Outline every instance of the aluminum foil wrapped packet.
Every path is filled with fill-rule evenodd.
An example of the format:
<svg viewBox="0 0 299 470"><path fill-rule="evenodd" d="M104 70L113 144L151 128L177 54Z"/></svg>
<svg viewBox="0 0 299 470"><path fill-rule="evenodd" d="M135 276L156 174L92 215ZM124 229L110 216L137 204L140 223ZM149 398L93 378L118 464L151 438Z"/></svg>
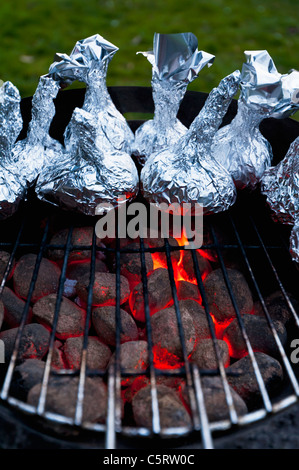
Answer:
<svg viewBox="0 0 299 470"><path fill-rule="evenodd" d="M39 177L36 186L36 193L40 199L69 210L77 210L87 215L99 215L135 197L139 187L139 181L137 169L130 155L116 149L104 147L98 140L98 120L96 116L81 108L75 108L69 124L69 133L66 142L66 148L57 154L56 160L51 167L46 167ZM105 204L105 209L99 210L98 204Z"/></svg>
<svg viewBox="0 0 299 470"><path fill-rule="evenodd" d="M111 98L106 85L106 76L109 63L118 49L116 46L106 40L98 34L78 41L70 55L57 53L56 60L50 67L49 74L60 83L69 84L76 80L86 83L86 90L83 109L94 115L97 120L97 137L100 146L101 140L104 145L126 153L131 153L131 147L134 140L134 135L124 117L116 108ZM69 132L69 128L66 128L66 136Z"/></svg>
<svg viewBox="0 0 299 470"><path fill-rule="evenodd" d="M154 118L147 121L138 128L135 134L135 140L133 145L132 152L138 159L142 166L151 154L165 147L175 144L187 129L177 118L177 114L182 100L185 94L188 84L197 78L198 74L206 65L211 66L214 60L215 56L202 51L198 51L198 42L196 36L191 33L167 34L154 34L153 51L142 53L152 65L152 84L153 98L155 107Z"/></svg>
<svg viewBox="0 0 299 470"><path fill-rule="evenodd" d="M240 78L240 72L236 71L223 79L218 86L211 91L202 109L191 125L189 129L173 147L164 149L151 155L144 166L141 172L142 187L144 195L150 202L159 206L160 203L179 203L182 209L182 203L198 204L202 206L204 214L219 212L227 209L235 202L236 194L236 189L231 176L213 157L211 153L211 144L215 134L219 127L231 101L238 89Z"/></svg>
<svg viewBox="0 0 299 470"><path fill-rule="evenodd" d="M12 157L12 148L22 128L23 123L21 115L20 106L21 97L18 90L11 82L7 81L0 87L0 219L4 219L14 214L18 207L21 200L25 197L26 191L26 187L19 178L15 170L15 166Z"/></svg>
<svg viewBox="0 0 299 470"><path fill-rule="evenodd" d="M30 122L26 138L17 142L12 150L12 159L14 163L15 173L19 175L22 180L24 185L28 184L33 185L42 169L49 164L55 157L57 153L62 150L62 145L56 140L49 136L49 132L50 126L55 113L55 108L53 100L56 97L60 87L58 83L49 76L45 75L40 77L38 85L32 100L32 118Z"/></svg>
<svg viewBox="0 0 299 470"><path fill-rule="evenodd" d="M291 233L290 242L290 249L293 260L299 262L299 137L297 137L290 147L284 159L276 167L271 167L265 171L261 181L261 191L267 198L268 203L273 212L273 218L285 224L294 225Z"/></svg>
<svg viewBox="0 0 299 470"><path fill-rule="evenodd" d="M248 187L254 189L265 171L270 165L273 157L271 145L263 136L259 130L259 125L263 119L271 117L280 119L288 117L299 108L299 101L296 95L299 90L299 72L294 70L287 74L281 75L277 70L270 56L266 50L260 51L245 51L247 62L243 65L240 84L241 92L238 101L238 110L237 114L230 124L220 129L215 136L212 151L214 156L231 174L238 189Z"/></svg>

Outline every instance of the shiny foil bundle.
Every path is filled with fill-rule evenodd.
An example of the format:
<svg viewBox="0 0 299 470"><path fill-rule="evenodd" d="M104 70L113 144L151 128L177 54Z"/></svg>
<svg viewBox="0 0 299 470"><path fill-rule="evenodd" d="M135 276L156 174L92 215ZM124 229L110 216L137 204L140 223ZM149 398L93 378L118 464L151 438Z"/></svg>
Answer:
<svg viewBox="0 0 299 470"><path fill-rule="evenodd" d="M17 209L21 200L25 197L26 191L26 187L19 178L15 168L15 163L13 160L12 149L23 125L20 108L20 95L18 90L11 82L6 81L0 89L0 219L4 219L12 215Z"/></svg>
<svg viewBox="0 0 299 470"><path fill-rule="evenodd" d="M220 82L219 86L211 91L202 109L185 134L173 147L165 149L150 156L142 170L141 177L144 196L152 203L158 205L163 202L184 204L182 203L200 204L203 208L203 214L218 212L228 209L235 202L236 194L235 186L230 175L213 157L211 153L211 144L232 99L238 89L240 78L240 71L235 71Z"/></svg>
<svg viewBox="0 0 299 470"><path fill-rule="evenodd" d="M243 64L240 87L241 91L238 103L238 111L236 116L230 124L222 128L216 133L212 149L214 157L229 171L233 178L238 189L246 187L254 188L261 178L264 172L271 164L273 155L271 145L263 136L259 130L259 125L263 119L271 117L281 119L289 116L299 108L299 102L296 96L299 89L299 71L293 71L288 74L282 75L278 72L270 56L267 51L245 51L247 62Z"/></svg>
<svg viewBox="0 0 299 470"><path fill-rule="evenodd" d="M153 98L155 107L154 118L147 121L138 128L135 134L135 140L133 146L132 152L138 159L142 166L151 154L164 148L175 144L187 129L177 118L177 114L182 100L185 94L188 84L197 78L198 74L206 65L211 66L215 57L203 51L198 51L198 41L194 34L190 33L170 34L154 34L153 51L142 53L152 65L152 86Z"/></svg>
<svg viewBox="0 0 299 470"><path fill-rule="evenodd" d="M44 167L50 164L57 154L62 148L61 144L56 140L50 137L49 132L50 126L55 113L55 108L53 100L56 97L60 87L58 83L49 76L45 75L40 77L38 85L32 100L32 118L30 122L26 138L17 142L12 151L13 155L12 157L15 163L15 171L22 179L25 184L32 185L36 180L39 174Z"/></svg>
<svg viewBox="0 0 299 470"><path fill-rule="evenodd" d="M111 98L106 85L106 76L109 63L118 49L115 45L107 41L98 34L79 41L78 41L70 55L64 54L56 54L57 59L51 66L48 73L56 80L61 83L69 84L76 80L86 83L86 90L83 109L94 115L97 121L97 134L98 144L110 148L127 153L131 153L131 147L134 139L134 135L124 117L116 108ZM69 128L66 128L66 136L70 132Z"/></svg>
<svg viewBox="0 0 299 470"><path fill-rule="evenodd" d="M294 225L291 233L290 244L290 249L292 256L295 261L299 262L299 137L291 144L291 145L285 157L277 166L267 169L261 181L261 191L267 197L267 201L273 213L273 218L285 224Z"/></svg>
<svg viewBox="0 0 299 470"><path fill-rule="evenodd" d="M80 108L75 108L69 126L69 136L66 142L66 148L56 155L56 160L52 166L46 169L41 173L36 186L36 193L40 199L69 210L77 210L87 215L96 215L118 206L135 197L138 191L139 182L137 169L130 155L112 148L104 147L98 139L98 121L96 116ZM107 209L100 211L98 204L104 204Z"/></svg>

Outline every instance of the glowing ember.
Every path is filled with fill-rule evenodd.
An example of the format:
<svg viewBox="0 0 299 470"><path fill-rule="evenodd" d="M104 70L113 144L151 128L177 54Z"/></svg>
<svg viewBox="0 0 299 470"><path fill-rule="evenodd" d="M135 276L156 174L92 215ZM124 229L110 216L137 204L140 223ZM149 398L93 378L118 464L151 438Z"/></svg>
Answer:
<svg viewBox="0 0 299 470"><path fill-rule="evenodd" d="M153 345L153 361L156 368L161 369L175 369L179 368L183 366L183 364L179 358L175 355L170 353L166 348L162 348L157 345Z"/></svg>

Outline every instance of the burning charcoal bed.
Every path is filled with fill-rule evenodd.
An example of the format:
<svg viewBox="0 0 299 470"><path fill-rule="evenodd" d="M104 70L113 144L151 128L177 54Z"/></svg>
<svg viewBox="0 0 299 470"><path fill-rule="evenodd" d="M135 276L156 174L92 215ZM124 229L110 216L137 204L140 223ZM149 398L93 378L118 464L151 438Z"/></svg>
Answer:
<svg viewBox="0 0 299 470"><path fill-rule="evenodd" d="M199 250L187 250L187 238L98 239L95 232L95 218L61 210L38 200L32 191L11 218L1 222L0 243L1 294L0 301L0 338L5 350L4 363L0 364L1 393L0 426L4 447L115 448L159 447L184 448L237 448L236 433L240 448L259 446L254 436L266 435L262 442L267 446L299 446L299 442L286 441L288 421L298 418L299 374L293 340L299 339L299 271L288 250L289 227L273 222L265 200L258 190L239 192L236 204L224 213L204 216L204 244ZM283 158L290 144L299 134L299 124L289 119L278 121L270 118L262 123L261 129L271 143L276 163ZM127 87L108 90L120 112L153 112L151 89ZM63 132L75 107L83 104L84 90L61 91L55 101L56 113L51 128L51 135L62 142ZM203 93L187 92L178 115L184 125L188 127L207 98ZM21 104L24 126L20 138L24 138L30 117L31 99L24 99ZM224 122L229 123L236 112L236 102L232 102ZM283 424L280 428L283 444L278 444L276 414ZM129 121L134 132L142 121ZM147 203L138 195L138 202Z"/></svg>

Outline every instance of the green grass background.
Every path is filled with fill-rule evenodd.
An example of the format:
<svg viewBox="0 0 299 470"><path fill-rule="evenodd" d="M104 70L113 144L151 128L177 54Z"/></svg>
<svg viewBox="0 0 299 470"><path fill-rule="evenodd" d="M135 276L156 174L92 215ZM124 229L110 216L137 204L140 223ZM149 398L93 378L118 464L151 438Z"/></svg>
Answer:
<svg viewBox="0 0 299 470"><path fill-rule="evenodd" d="M70 53L76 41L98 33L120 48L109 66L107 82L108 86L125 85L149 86L151 78L151 66L143 56L135 55L137 51L151 50L154 32L167 33L192 32L198 37L199 49L217 55L214 64L211 68L202 70L198 78L190 85L188 89L208 92L219 83L221 78L236 69L241 69L244 58L244 50L268 49L280 73L285 73L292 68L299 69L299 26L298 22L299 0L128 0L2 0L0 4L0 50L1 72L0 77L3 81L10 80L19 88L22 97L29 96L34 93L39 77L47 72L56 52Z"/></svg>

